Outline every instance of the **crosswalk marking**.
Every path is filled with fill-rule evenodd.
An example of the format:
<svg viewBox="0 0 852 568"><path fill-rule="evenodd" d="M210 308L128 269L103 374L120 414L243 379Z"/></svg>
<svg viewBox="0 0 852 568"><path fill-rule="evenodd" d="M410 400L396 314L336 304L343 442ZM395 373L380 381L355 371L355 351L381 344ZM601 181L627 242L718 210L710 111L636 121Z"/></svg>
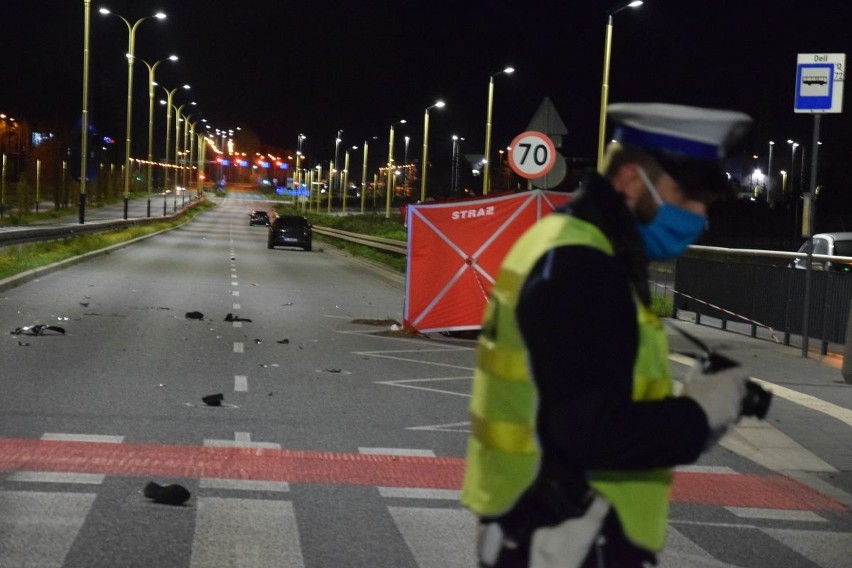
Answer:
<svg viewBox="0 0 852 568"><path fill-rule="evenodd" d="M775 539L780 543L804 556L821 568L848 568L852 551L852 536L848 533L821 531L810 531L786 529L777 529L761 528L760 530Z"/></svg>
<svg viewBox="0 0 852 568"><path fill-rule="evenodd" d="M682 568L686 567L703 568L739 568L729 564L718 561L712 555L674 528L669 525L666 545L664 550L659 556L658 568Z"/></svg>
<svg viewBox="0 0 852 568"><path fill-rule="evenodd" d="M417 563L418 568L468 568L477 564L474 549L477 519L469 512L460 508L452 510L429 508L389 507L390 512Z"/></svg>
<svg viewBox="0 0 852 568"><path fill-rule="evenodd" d="M824 518L810 511L794 510L785 510L741 507L724 507L730 512L740 518L774 520L798 521L809 522L828 522Z"/></svg>
<svg viewBox="0 0 852 568"><path fill-rule="evenodd" d="M379 492L382 497L391 498L423 499L459 501L461 492L457 490L426 489L418 488L390 487L378 487Z"/></svg>
<svg viewBox="0 0 852 568"><path fill-rule="evenodd" d="M435 453L431 450L397 448L381 448L359 447L359 453L367 455L387 455L408 456L431 457L435 457Z"/></svg>
<svg viewBox="0 0 852 568"><path fill-rule="evenodd" d="M37 566L41 568L60 568L67 553L80 530L95 498L94 493L71 493L20 491L0 491L0 557L0 568L19 568L25 566Z"/></svg>
<svg viewBox="0 0 852 568"><path fill-rule="evenodd" d="M105 475L101 474L77 473L49 472L25 471L18 471L9 476L9 481L22 482L49 483L85 484L94 485L99 485L103 483Z"/></svg>
<svg viewBox="0 0 852 568"><path fill-rule="evenodd" d="M202 488L248 491L287 492L290 490L289 483L285 482L246 480L241 480L214 478L201 478L199 485Z"/></svg>
<svg viewBox="0 0 852 568"><path fill-rule="evenodd" d="M50 441L84 442L115 443L122 443L125 436L87 434L65 433L44 433L40 438L41 440Z"/></svg>
<svg viewBox="0 0 852 568"><path fill-rule="evenodd" d="M201 498L197 503L196 526L191 555L190 568L235 568L240 567L263 568L304 568L304 564L293 505L288 501L245 499Z"/></svg>

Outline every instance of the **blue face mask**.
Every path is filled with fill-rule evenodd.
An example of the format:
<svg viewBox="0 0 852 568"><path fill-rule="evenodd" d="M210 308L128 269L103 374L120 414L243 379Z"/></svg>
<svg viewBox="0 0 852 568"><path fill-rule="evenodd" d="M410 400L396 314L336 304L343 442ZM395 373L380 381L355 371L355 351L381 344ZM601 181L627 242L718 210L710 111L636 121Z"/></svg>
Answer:
<svg viewBox="0 0 852 568"><path fill-rule="evenodd" d="M644 242L647 257L652 260L665 260L677 257L684 253L689 245L696 241L704 229L706 220L704 216L666 202L661 198L645 172L639 167L638 173L656 202L658 207L656 215L650 223L646 224L637 223L639 232Z"/></svg>

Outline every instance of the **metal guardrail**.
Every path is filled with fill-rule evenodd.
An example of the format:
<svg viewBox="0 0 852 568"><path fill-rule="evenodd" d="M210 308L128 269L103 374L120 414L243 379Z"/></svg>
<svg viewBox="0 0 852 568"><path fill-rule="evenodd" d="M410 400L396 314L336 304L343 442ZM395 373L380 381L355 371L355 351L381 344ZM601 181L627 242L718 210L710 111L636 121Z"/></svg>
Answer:
<svg viewBox="0 0 852 568"><path fill-rule="evenodd" d="M350 232L326 227L313 226L314 232L347 241L368 246L397 254L407 255L408 251L407 243L396 240Z"/></svg>
<svg viewBox="0 0 852 568"><path fill-rule="evenodd" d="M172 220L177 218L200 202L195 201L182 209L168 216L100 221L90 221L84 224L74 224L31 226L11 229L7 228L0 229L0 247L5 247L34 242L64 239L79 235L118 230L129 226L142 225Z"/></svg>

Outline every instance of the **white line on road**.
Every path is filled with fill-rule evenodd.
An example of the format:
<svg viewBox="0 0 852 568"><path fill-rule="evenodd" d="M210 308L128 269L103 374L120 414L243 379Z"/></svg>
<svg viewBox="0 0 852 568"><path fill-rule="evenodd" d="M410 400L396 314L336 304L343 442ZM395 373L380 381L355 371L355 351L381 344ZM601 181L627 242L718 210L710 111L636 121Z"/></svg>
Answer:
<svg viewBox="0 0 852 568"><path fill-rule="evenodd" d="M86 442L115 443L120 443L124 440L124 436L99 435L89 434L55 433L45 433L41 436L41 440L52 441Z"/></svg>
<svg viewBox="0 0 852 568"><path fill-rule="evenodd" d="M237 392L247 392L248 388L248 379L246 375L235 375L234 380L234 390Z"/></svg>
<svg viewBox="0 0 852 568"><path fill-rule="evenodd" d="M243 342L234 342L233 347L233 352L236 353L244 353L244 346Z"/></svg>
<svg viewBox="0 0 852 568"><path fill-rule="evenodd" d="M406 456L429 457L435 457L435 453L431 450L417 449L393 448L369 447L359 447L358 449L359 453L367 455L385 455Z"/></svg>
<svg viewBox="0 0 852 568"><path fill-rule="evenodd" d="M9 476L9 480L19 482L50 483L59 483L97 485L101 485L106 477L102 474L74 473L50 472L27 471L18 471Z"/></svg>
<svg viewBox="0 0 852 568"><path fill-rule="evenodd" d="M770 390L776 395L787 400L816 411L820 412L837 419L849 426L852 426L852 410L848 409L820 399L811 395L808 395L755 377L751 377L754 381Z"/></svg>
<svg viewBox="0 0 852 568"><path fill-rule="evenodd" d="M435 489L395 487L378 487L379 492L382 497L389 498L423 499L459 501L461 492L457 490Z"/></svg>

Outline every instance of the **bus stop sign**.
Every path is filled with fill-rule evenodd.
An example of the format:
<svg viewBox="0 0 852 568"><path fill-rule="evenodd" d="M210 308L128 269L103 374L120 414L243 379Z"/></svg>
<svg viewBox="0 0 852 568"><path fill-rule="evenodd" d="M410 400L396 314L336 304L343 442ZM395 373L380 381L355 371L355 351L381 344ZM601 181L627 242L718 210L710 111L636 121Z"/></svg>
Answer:
<svg viewBox="0 0 852 568"><path fill-rule="evenodd" d="M794 112L799 113L842 113L842 104L843 86L845 74L845 54L798 54L797 64Z"/></svg>

